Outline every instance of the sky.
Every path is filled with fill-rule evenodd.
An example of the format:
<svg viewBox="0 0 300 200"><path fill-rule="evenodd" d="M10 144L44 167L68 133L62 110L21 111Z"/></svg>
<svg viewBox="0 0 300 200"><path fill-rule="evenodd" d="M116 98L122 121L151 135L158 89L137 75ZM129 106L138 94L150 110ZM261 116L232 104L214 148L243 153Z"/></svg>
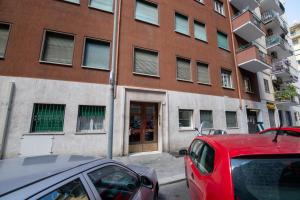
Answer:
<svg viewBox="0 0 300 200"><path fill-rule="evenodd" d="M285 5L286 13L288 21L289 26L290 25L294 23L296 21L300 21L300 0L286 0Z"/></svg>

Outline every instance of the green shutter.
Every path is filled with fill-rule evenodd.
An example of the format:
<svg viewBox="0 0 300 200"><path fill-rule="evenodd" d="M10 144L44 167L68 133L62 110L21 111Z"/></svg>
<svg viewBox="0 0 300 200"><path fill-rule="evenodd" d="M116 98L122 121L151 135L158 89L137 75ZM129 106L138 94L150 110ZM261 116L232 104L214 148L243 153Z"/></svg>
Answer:
<svg viewBox="0 0 300 200"><path fill-rule="evenodd" d="M228 50L229 49L228 46L228 39L226 34L219 32L217 33L218 47Z"/></svg>
<svg viewBox="0 0 300 200"><path fill-rule="evenodd" d="M200 23L195 21L194 24L194 30L195 38L200 40L207 41L206 31L205 24Z"/></svg>

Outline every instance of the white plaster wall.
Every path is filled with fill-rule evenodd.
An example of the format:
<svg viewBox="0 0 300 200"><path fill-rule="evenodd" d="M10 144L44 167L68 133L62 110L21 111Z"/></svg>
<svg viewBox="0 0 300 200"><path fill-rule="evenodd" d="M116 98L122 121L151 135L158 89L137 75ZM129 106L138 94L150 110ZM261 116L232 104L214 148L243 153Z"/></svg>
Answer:
<svg viewBox="0 0 300 200"><path fill-rule="evenodd" d="M21 136L25 134L30 134L31 119L33 110L33 104L35 103L66 104L65 113L64 130L54 135L53 146L52 150L54 154L78 154L101 155L105 155L106 151L106 132L108 125L107 120L104 123L104 131L97 133L81 135L77 134L76 131L78 108L79 105L98 105L107 106L109 87L104 85L62 81L48 80L27 78L9 77L0 76L0 85L3 85L9 82L15 82L15 94L12 103L12 108L8 130L8 139L5 157L13 157L18 156L20 149ZM115 142L118 143L118 137L115 137ZM117 149L116 147L114 152L119 153ZM106 112L106 120L110 116L108 116ZM48 135L54 133L42 133ZM1 104L2 99L0 99Z"/></svg>

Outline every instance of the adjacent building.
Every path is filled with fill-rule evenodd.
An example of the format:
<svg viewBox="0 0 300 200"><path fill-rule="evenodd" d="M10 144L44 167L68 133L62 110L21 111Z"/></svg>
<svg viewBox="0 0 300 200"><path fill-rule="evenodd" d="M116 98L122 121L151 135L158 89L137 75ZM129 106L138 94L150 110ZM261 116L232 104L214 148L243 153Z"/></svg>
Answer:
<svg viewBox="0 0 300 200"><path fill-rule="evenodd" d="M174 151L189 144L195 133L194 127L198 127L204 120L207 128L223 129L230 133L252 133L257 131L257 123L266 128L284 123L296 124L298 119L294 117L298 111L290 111L290 103L298 103L293 99L279 99L275 94L297 81L298 76L293 71L294 66L285 60L293 54L286 37L288 30L283 17L284 7L279 0L191 0L187 1L175 0L170 1L158 0L123 0L119 9L116 81L114 124L114 155L126 155L131 153L155 151ZM25 1L11 0L1 0L0 5L0 130L1 154L6 157L42 154L74 154L105 155L107 145L109 76L111 67L113 27L113 0L29 0ZM278 80L279 88L273 88L273 80Z"/></svg>
<svg viewBox="0 0 300 200"><path fill-rule="evenodd" d="M300 70L300 22L298 22L294 23L290 28L290 31L291 37L293 44L294 48L294 52L298 66L298 70Z"/></svg>

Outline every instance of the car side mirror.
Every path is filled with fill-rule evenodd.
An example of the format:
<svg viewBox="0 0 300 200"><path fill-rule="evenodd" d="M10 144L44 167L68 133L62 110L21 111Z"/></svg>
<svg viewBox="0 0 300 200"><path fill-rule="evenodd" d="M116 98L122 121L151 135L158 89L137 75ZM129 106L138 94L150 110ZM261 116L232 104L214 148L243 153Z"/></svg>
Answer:
<svg viewBox="0 0 300 200"><path fill-rule="evenodd" d="M145 188L153 189L154 188L154 184L153 183L149 178L145 176L141 176L141 180L142 186L147 187Z"/></svg>
<svg viewBox="0 0 300 200"><path fill-rule="evenodd" d="M188 154L188 150L186 149L182 149L180 150L179 151L179 155L184 156Z"/></svg>

